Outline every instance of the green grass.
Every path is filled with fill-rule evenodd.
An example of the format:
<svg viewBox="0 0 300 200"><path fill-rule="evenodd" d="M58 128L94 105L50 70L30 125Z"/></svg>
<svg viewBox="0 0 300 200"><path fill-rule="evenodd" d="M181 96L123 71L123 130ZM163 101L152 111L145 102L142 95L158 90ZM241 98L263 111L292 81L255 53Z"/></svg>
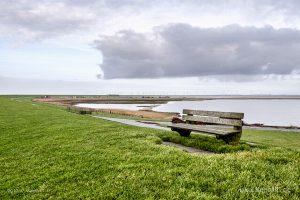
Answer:
<svg viewBox="0 0 300 200"><path fill-rule="evenodd" d="M0 199L78 199L82 198L93 199L235 199L297 199L300 195L299 187L300 181L300 167L299 136L295 133L290 133L244 130L243 141L251 141L267 146L263 148L251 148L247 146L243 149L228 149L235 152L211 155L199 156L192 155L175 148L160 145L162 137L178 138L175 134L170 132L151 129L128 126L106 121L88 116L71 113L59 107L22 100L0 97ZM184 139L186 143L200 147L205 143L216 151L221 151L223 144L213 144L216 140L199 136L194 136L189 139Z"/></svg>
<svg viewBox="0 0 300 200"><path fill-rule="evenodd" d="M268 145L269 146L273 146L284 147L293 149L300 150L300 132L276 131L271 131L253 130L245 129L244 131L243 129L242 140L243 140L260 144Z"/></svg>

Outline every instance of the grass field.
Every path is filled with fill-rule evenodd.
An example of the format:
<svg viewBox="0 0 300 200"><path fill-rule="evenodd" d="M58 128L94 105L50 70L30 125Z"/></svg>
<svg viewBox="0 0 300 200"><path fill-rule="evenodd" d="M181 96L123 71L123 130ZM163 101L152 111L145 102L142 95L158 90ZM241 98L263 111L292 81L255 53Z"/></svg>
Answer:
<svg viewBox="0 0 300 200"><path fill-rule="evenodd" d="M59 199L78 199L82 198L93 199L236 199L299 199L300 193L300 133L244 130L242 145L235 147L229 147L214 139L195 135L190 138L184 139L171 132L127 126L94 118L89 116L77 115L55 106L38 103L33 103L27 99L17 98L0 97L0 199ZM197 156L186 153L178 149L161 145L162 140L173 141L191 146L206 148L216 152L232 152L209 155ZM248 146L244 141L250 141L260 144L255 148Z"/></svg>

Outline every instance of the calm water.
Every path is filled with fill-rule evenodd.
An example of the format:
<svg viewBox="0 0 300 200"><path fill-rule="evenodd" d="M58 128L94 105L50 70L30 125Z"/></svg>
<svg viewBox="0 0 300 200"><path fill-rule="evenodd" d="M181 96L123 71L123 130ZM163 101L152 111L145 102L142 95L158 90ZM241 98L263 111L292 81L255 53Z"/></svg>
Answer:
<svg viewBox="0 0 300 200"><path fill-rule="evenodd" d="M206 101L181 101L171 102L157 106L152 109L156 111L171 112L177 112L181 113L183 109L188 109L217 111L240 112L246 113L245 114L244 122L248 123L262 123L266 125L281 125L290 126L288 125L300 126L300 100L208 100ZM85 107L102 108L117 108L126 109L137 110L141 109L142 104L85 104L84 103Z"/></svg>

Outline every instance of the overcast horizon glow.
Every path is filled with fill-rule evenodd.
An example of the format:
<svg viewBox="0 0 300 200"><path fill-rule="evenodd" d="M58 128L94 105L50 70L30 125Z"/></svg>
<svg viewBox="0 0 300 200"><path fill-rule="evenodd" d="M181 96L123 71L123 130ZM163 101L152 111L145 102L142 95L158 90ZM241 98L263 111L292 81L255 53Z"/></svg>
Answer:
<svg viewBox="0 0 300 200"><path fill-rule="evenodd" d="M96 0L87 1L83 0L14 0L0 2L0 94L107 94L111 93L122 94L205 94L300 94L300 6L300 2L295 0L280 0L276 1L266 0L257 1L253 0L240 1L226 0L221 2L216 0L188 1L173 0L169 1L151 1L129 0L122 1Z"/></svg>

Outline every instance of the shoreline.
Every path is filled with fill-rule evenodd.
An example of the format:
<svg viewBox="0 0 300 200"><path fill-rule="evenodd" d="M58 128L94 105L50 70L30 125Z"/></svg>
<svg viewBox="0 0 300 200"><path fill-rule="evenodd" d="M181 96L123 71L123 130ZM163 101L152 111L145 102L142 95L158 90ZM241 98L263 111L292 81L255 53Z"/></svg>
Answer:
<svg viewBox="0 0 300 200"><path fill-rule="evenodd" d="M74 105L80 103L92 103L115 104L161 104L166 103L170 101L192 101L215 100L270 100L291 99L300 100L300 95L114 95L82 96L79 95L77 96L68 95L64 96L48 95L44 95L46 96L42 96L34 98L33 101L42 102L65 105Z"/></svg>
<svg viewBox="0 0 300 200"><path fill-rule="evenodd" d="M170 120L174 117L178 117L181 113L171 112L162 112L151 110L155 107L159 105L156 104L164 104L170 101L193 101L214 100L219 99L226 100L237 99L241 100L256 99L293 99L297 100L299 98L281 98L277 97L267 98L263 97L257 98L239 98L237 97L223 98L224 96L214 99L199 99L195 98L191 99L185 98L168 98L165 96L153 97L155 96L149 96L141 98L137 98L136 96L123 96L121 97L117 96L113 97L109 96L102 96L102 98L64 98L66 97L56 98L51 97L43 98L36 98L32 100L35 102L39 102L52 104L61 106L66 107L71 107L76 109L92 111L93 112L111 114L123 116L133 117L137 117L142 119L159 120L165 121ZM79 107L75 105L80 103L90 103L113 104L154 104L145 106L142 105L138 106L142 109L136 110L114 108L89 108ZM244 121L244 126L253 128L262 129L292 130L300 130L300 126L296 126L292 125L288 126L280 125L270 125L259 123L245 123Z"/></svg>

